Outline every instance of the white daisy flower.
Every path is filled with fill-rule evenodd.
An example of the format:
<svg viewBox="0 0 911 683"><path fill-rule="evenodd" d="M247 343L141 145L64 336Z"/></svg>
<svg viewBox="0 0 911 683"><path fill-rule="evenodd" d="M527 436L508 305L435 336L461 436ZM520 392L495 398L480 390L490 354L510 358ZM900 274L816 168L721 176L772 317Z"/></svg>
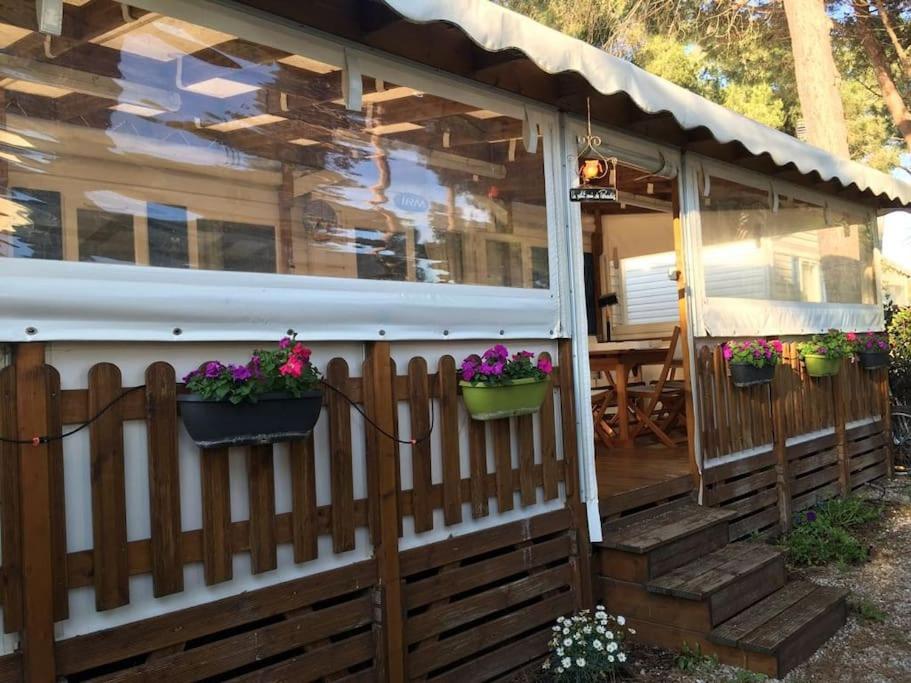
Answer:
<svg viewBox="0 0 911 683"><path fill-rule="evenodd" d="M605 634L604 634L607 639L612 640L613 640L615 636L614 635L612 631L606 631Z"/></svg>
<svg viewBox="0 0 911 683"><path fill-rule="evenodd" d="M626 655L622 652L617 654L617 659L620 663L624 663L626 660Z"/></svg>
<svg viewBox="0 0 911 683"><path fill-rule="evenodd" d="M572 664L571 658L567 657L563 657L561 661L561 666L565 669L571 668Z"/></svg>
<svg viewBox="0 0 911 683"><path fill-rule="evenodd" d="M543 669L548 670L550 667L550 660L548 659L549 660L545 660L542 667Z"/></svg>
<svg viewBox="0 0 911 683"><path fill-rule="evenodd" d="M568 638L564 639L563 644L565 647L569 647L573 645L573 641L571 638Z"/></svg>
<svg viewBox="0 0 911 683"><path fill-rule="evenodd" d="M612 653L618 650L618 646L616 642L610 642L607 647L607 651Z"/></svg>
<svg viewBox="0 0 911 683"><path fill-rule="evenodd" d="M557 647L555 651L556 651L557 656L562 657L564 654L564 648L562 647Z"/></svg>
<svg viewBox="0 0 911 683"><path fill-rule="evenodd" d="M561 673L565 672L564 671L563 667L557 667L555 670L558 674Z"/></svg>
<svg viewBox="0 0 911 683"><path fill-rule="evenodd" d="M609 663L613 663L615 661L615 657L612 655L608 655L608 657L607 658Z"/></svg>
<svg viewBox="0 0 911 683"><path fill-rule="evenodd" d="M625 625L626 622L625 617L621 616L618 616L617 619L617 623L622 626Z"/></svg>
<svg viewBox="0 0 911 683"><path fill-rule="evenodd" d="M636 630L631 628L628 629L629 634L634 635L636 634Z"/></svg>
<svg viewBox="0 0 911 683"><path fill-rule="evenodd" d="M604 645L601 641L597 639L593 641L592 646L593 646L595 650L600 651L604 649Z"/></svg>
<svg viewBox="0 0 911 683"><path fill-rule="evenodd" d="M576 665L581 668L584 668L586 664L586 660L584 658L580 657L576 659Z"/></svg>

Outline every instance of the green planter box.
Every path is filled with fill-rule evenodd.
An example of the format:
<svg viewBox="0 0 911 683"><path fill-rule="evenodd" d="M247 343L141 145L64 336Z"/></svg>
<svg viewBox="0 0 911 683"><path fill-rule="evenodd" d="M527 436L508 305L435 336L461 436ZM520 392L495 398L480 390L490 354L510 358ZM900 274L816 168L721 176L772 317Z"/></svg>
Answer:
<svg viewBox="0 0 911 683"><path fill-rule="evenodd" d="M551 386L550 379L537 380L532 378L507 381L497 385L491 385L461 381L462 395L466 408L473 419L483 421L530 414L539 410Z"/></svg>
<svg viewBox="0 0 911 683"><path fill-rule="evenodd" d="M843 357L834 358L823 355L809 354L804 356L807 372L812 377L825 377L834 376L838 374L843 363Z"/></svg>

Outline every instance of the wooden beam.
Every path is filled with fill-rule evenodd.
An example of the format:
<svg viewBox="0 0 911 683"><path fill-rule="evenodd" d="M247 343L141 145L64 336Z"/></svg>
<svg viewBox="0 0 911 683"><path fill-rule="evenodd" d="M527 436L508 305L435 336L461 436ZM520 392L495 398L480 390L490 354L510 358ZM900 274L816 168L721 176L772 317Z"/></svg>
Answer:
<svg viewBox="0 0 911 683"><path fill-rule="evenodd" d="M380 542L374 547L381 597L381 625L382 637L380 657L386 672L386 681L404 681L406 677L405 667L404 618L401 571L398 547L398 529L399 521L397 485L398 469L395 443L375 429L369 428L367 436L371 442L376 464L374 470L377 481L375 487L379 500L378 521ZM394 374L389 342L370 342L366 346L365 378L367 382L367 409L374 423L390 435L396 433Z"/></svg>
<svg viewBox="0 0 911 683"><path fill-rule="evenodd" d="M20 446L20 478L23 602L22 654L25 680L37 683L52 683L55 679L55 651L54 646L52 549L50 475L50 450L47 444L29 445ZM14 346L14 361L16 380L16 398L19 439L28 439L49 433L49 423L47 411L47 375L45 367L45 345L41 343L22 343Z"/></svg>

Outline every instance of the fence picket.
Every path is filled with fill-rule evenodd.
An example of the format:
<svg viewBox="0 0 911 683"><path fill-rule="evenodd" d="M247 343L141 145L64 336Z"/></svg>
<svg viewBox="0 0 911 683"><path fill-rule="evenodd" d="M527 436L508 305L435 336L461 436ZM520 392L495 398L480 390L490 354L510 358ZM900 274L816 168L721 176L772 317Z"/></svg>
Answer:
<svg viewBox="0 0 911 683"><path fill-rule="evenodd" d="M249 539L252 573L256 574L275 569L277 565L277 555L275 531L275 503L273 446L269 444L248 447L247 456L247 470L249 501Z"/></svg>
<svg viewBox="0 0 911 683"><path fill-rule="evenodd" d="M122 406L116 399L123 392L119 367L109 363L98 363L89 370L88 402L90 415L97 415L110 406L99 418L90 425L92 513L93 533L94 577L96 608L100 611L124 605L129 602L129 575L127 543Z"/></svg>
<svg viewBox="0 0 911 683"><path fill-rule="evenodd" d="M330 469L331 485L333 550L338 554L355 548L353 497L351 410L349 405L336 391L330 391L328 398L329 417ZM327 366L327 381L333 386L347 393L348 367L343 358L333 358Z"/></svg>
<svg viewBox="0 0 911 683"><path fill-rule="evenodd" d="M230 496L228 448L203 449L200 456L202 492L203 550L203 558L205 582L209 585L229 580L233 577Z"/></svg>
<svg viewBox="0 0 911 683"><path fill-rule="evenodd" d="M180 486L178 452L178 435L175 370L168 363L158 362L149 366L145 372L150 515L151 543L151 556L154 596L159 597L183 590L183 572L180 543L181 528Z"/></svg>
<svg viewBox="0 0 911 683"><path fill-rule="evenodd" d="M439 416L442 454L443 497L444 522L447 526L462 522L461 497L461 479L460 460L458 387L455 361L452 356L446 355L440 358L438 365L439 401Z"/></svg>
<svg viewBox="0 0 911 683"><path fill-rule="evenodd" d="M421 357L413 357L408 364L408 400L410 411L412 444L411 449L412 471L412 506L415 531L419 533L433 529L433 504L430 493L432 485L431 466L431 440L422 438L428 433L430 424L429 417L430 397L426 361Z"/></svg>

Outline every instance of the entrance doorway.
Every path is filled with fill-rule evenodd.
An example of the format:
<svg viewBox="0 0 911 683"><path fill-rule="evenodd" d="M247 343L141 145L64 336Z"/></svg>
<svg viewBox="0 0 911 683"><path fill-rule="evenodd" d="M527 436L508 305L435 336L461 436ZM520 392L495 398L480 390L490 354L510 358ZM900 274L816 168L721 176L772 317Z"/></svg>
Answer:
<svg viewBox="0 0 911 683"><path fill-rule="evenodd" d="M688 444L684 358L681 326L674 221L676 208L675 179L654 175L620 164L617 175L618 198L617 202L581 204L592 390L590 407L593 415L597 474L602 516L622 514L688 493L694 486Z"/></svg>

